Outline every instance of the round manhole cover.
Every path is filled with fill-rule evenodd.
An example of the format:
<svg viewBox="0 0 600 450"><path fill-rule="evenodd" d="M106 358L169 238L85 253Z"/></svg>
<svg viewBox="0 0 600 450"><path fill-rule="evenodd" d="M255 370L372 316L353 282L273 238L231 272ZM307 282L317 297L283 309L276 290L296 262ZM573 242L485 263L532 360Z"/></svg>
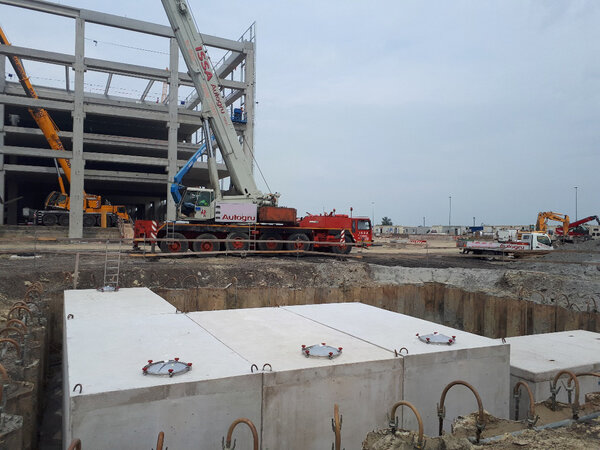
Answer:
<svg viewBox="0 0 600 450"><path fill-rule="evenodd" d="M332 359L338 357L342 352L342 347L337 347L330 346L325 343L318 344L309 346L303 345L301 347L301 352L307 357L314 357L327 358Z"/></svg>
<svg viewBox="0 0 600 450"><path fill-rule="evenodd" d="M142 370L144 375L165 376L171 377L175 375L179 375L190 371L192 367L192 363L180 362L178 357L172 360L164 361L158 361L148 360L148 364L143 367Z"/></svg>
<svg viewBox="0 0 600 450"><path fill-rule="evenodd" d="M419 340L427 344L447 345L451 345L455 344L456 340L456 336L447 336L443 334L437 333L439 332L435 332L430 334L425 335L421 335L417 333Z"/></svg>

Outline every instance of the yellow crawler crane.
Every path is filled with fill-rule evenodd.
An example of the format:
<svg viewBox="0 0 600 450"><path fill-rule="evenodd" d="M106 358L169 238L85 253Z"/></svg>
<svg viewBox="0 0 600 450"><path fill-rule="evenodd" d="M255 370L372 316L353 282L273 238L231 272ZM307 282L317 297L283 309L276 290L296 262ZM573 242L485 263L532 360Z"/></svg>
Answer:
<svg viewBox="0 0 600 450"><path fill-rule="evenodd" d="M70 198L66 191L64 183L57 165L60 165L69 184L71 180L71 168L69 160L62 158L55 158L55 163L57 170L60 192L54 191L47 196L43 211L38 211L36 221L44 225L54 225L58 224L66 226L69 222ZM116 225L117 217L127 222L131 220L124 206L114 206L105 201L103 205L101 196L90 194L84 192L84 226L100 225L101 215L106 213L108 226ZM31 115L44 135L51 148L60 151L65 149L58 135L60 130L44 108L28 108ZM18 56L9 56L10 61L27 96L31 98L39 98L27 75L22 62ZM2 28L0 26L0 44L11 45Z"/></svg>

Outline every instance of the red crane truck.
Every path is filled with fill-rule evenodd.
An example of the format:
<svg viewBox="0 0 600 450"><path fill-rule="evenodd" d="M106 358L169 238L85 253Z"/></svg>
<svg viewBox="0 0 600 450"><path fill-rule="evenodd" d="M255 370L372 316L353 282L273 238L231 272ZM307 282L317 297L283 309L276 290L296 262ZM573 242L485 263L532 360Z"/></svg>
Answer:
<svg viewBox="0 0 600 450"><path fill-rule="evenodd" d="M309 215L298 220L295 208L278 207L279 194L263 194L256 186L251 169L252 163L243 150L222 95L220 85L186 1L182 0L161 0L201 102L203 115L202 124L204 143L172 180L171 193L177 205L177 220L158 224L152 221L137 220L134 228L135 238L148 240L161 239L160 247L163 252L185 252L191 247L196 252L216 251L222 249L219 240L227 240L226 249L233 251L243 251L253 248L260 250L303 250L331 248L335 253L349 253L352 247L349 243L362 243L366 245L372 243L372 227L369 219L332 213L327 215ZM189 188L182 185L182 178L203 154L207 155L208 176L211 188ZM216 147L218 147L229 172L231 185L228 191L220 190L216 162Z"/></svg>

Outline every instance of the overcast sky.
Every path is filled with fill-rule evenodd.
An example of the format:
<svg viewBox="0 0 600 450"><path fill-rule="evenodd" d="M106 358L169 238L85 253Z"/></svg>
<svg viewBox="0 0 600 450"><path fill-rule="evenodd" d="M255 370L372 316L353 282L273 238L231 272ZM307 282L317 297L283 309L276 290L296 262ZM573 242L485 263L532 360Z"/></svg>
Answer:
<svg viewBox="0 0 600 450"><path fill-rule="evenodd" d="M449 196L452 196L452 224L476 224L534 223L538 211L550 210L575 216L575 189L578 185L578 217L600 213L599 169L600 156L600 2L571 0L433 1L205 1L189 1L201 32L236 39L255 20L257 24L257 70L256 157L271 189L282 193L280 204L298 208L298 212L347 211L352 206L356 215L390 216L395 224L418 225L449 224ZM74 21L0 5L0 22L14 44L72 53ZM89 25L86 29L86 55L166 68L168 40ZM164 24L168 23L160 1L111 0L97 1L63 1L61 3ZM115 77L112 92L141 89ZM61 78L61 70L45 73L48 85ZM262 191L268 190L261 179L256 179ZM210 55L215 62L221 57L216 51ZM32 76L36 65L27 63ZM98 90L103 90L103 80L98 80Z"/></svg>

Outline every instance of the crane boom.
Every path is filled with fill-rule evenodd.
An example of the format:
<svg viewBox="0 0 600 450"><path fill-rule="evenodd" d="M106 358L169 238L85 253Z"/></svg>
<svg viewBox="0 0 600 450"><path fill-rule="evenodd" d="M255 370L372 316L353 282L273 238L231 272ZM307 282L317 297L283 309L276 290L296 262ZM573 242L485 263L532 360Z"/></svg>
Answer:
<svg viewBox="0 0 600 450"><path fill-rule="evenodd" d="M229 198L238 201L242 199L258 204L272 205L276 204L276 197L269 195L265 196L257 187L252 174L251 163L243 150L232 122L224 99L221 94L221 87L216 73L209 59L204 42L195 25L189 6L185 0L161 0L176 38L190 75L202 104L202 112L208 121L230 175L235 194L224 198Z"/></svg>
<svg viewBox="0 0 600 450"><path fill-rule="evenodd" d="M47 140L51 148L55 150L65 150L63 145L58 135L58 128L46 110L42 108L29 108L30 113ZM19 81L28 97L37 99L38 96L29 79L20 58L16 56L8 56L9 60L19 79ZM61 158L56 158L70 184L71 178L71 168L70 163L67 159ZM11 45L1 26L0 29L0 43L7 45ZM59 182L61 189L65 194L63 185L59 173Z"/></svg>

